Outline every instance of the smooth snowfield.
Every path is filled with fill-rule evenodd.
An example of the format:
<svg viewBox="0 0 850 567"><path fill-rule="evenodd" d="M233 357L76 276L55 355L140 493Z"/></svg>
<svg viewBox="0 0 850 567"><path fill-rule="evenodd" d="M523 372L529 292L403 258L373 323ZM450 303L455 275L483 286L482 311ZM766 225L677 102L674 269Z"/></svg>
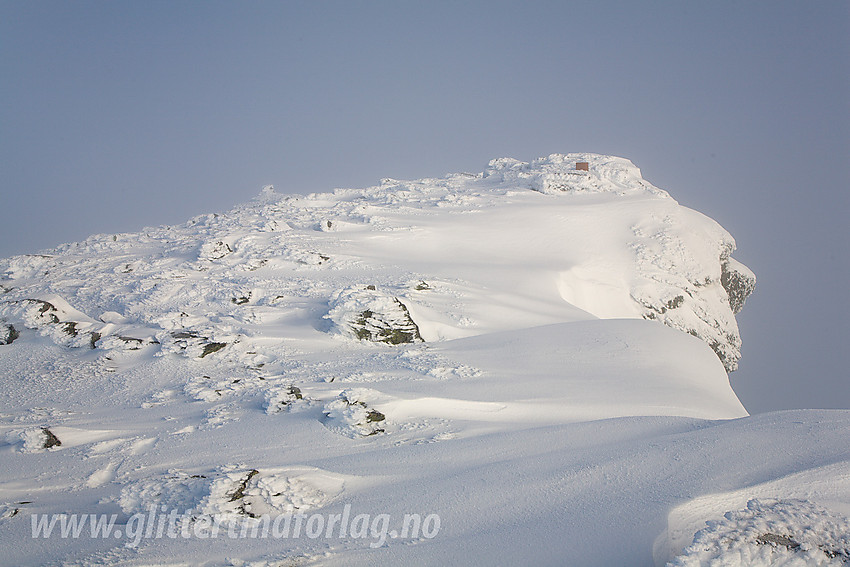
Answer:
<svg viewBox="0 0 850 567"><path fill-rule="evenodd" d="M735 242L715 221L683 207L646 181L627 159L572 153L533 161L494 160L485 172L414 181L382 180L380 186L305 196L281 196L268 187L256 200L228 212L134 234L100 235L38 254L0 260L0 323L8 344L0 344L0 565L665 565L839 565L850 556L846 516L850 510L850 412L811 410L748 416L729 385L726 369L735 367L741 346L734 315L755 282L750 271L730 258ZM57 514L114 514L117 535L32 538L32 517ZM347 534L304 524L299 537L240 537L239 530L295 514L326 521L369 514L365 532L350 522ZM139 520L173 512L186 518L186 534L137 534ZM405 516L431 518L413 537L400 537ZM214 519L223 523L217 538L199 537ZM590 161L590 172L575 172L575 161Z"/></svg>

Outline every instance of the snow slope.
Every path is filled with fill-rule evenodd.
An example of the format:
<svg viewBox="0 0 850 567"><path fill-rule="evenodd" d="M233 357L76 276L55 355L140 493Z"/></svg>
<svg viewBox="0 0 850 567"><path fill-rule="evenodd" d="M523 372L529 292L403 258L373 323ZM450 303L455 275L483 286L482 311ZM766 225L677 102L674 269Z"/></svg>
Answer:
<svg viewBox="0 0 850 567"><path fill-rule="evenodd" d="M849 412L792 412L748 417L726 378L741 354L735 315L754 286L753 273L731 258L734 239L711 219L679 205L624 159L591 154L553 155L530 163L494 159L485 172L411 181L384 179L379 186L303 196L281 196L268 186L256 200L226 213L200 216L181 226L151 228L136 234L98 235L42 253L0 260L0 366L4 394L0 407L0 564L231 565L502 564L661 565L686 549L705 522L744 509L707 532L677 562L693 566L724 554L707 544L770 513L797 521L834 517L822 549L808 539L744 539L751 556L797 558L804 552L840 562L842 516L850 505ZM290 537L128 537L146 514L184 513L189 531L218 518L225 527L255 525L264 517L340 515L347 509L372 516L368 533ZM122 537L32 538L32 514L114 514ZM432 518L429 533L393 538L381 515L397 529L406 513ZM589 172L575 171L576 161L589 161Z"/></svg>

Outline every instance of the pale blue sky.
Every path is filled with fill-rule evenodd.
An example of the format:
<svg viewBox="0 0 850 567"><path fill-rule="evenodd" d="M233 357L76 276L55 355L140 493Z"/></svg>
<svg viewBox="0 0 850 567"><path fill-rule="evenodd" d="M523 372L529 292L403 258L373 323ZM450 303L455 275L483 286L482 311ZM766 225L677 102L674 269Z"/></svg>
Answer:
<svg viewBox="0 0 850 567"><path fill-rule="evenodd" d="M279 191L302 193L375 184L380 177L412 178L483 169L490 158L506 156L527 160L557 152L587 151L625 156L641 167L645 177L683 203L716 219L738 239L738 258L757 272L760 286L739 318L744 344L741 370L731 376L734 386L750 412L793 407L850 407L848 263L848 161L850 149L850 2L827 2L33 2L0 2L0 256L35 251L97 233L139 230L142 226L179 223L199 213L225 210L256 195L263 184L273 183Z"/></svg>

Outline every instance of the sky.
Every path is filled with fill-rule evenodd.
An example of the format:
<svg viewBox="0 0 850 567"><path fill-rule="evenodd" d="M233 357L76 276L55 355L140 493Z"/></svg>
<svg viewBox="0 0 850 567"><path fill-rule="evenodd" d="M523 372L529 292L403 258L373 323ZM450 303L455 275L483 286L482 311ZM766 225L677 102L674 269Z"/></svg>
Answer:
<svg viewBox="0 0 850 567"><path fill-rule="evenodd" d="M483 170L492 157L513 157L527 161L553 153L594 152L631 158L647 179L682 203L719 221L739 242L735 256L758 275L758 288L738 318L744 345L740 369L729 378L750 413L790 408L850 408L850 320L848 239L850 134L850 5L847 1L581 2L407 2L221 2L217 1L61 2L0 0L0 257L34 252L99 233L130 232L149 226L180 223L200 213L224 211L257 195L264 184L274 184L278 192L306 193L375 185L381 177L409 179Z"/></svg>

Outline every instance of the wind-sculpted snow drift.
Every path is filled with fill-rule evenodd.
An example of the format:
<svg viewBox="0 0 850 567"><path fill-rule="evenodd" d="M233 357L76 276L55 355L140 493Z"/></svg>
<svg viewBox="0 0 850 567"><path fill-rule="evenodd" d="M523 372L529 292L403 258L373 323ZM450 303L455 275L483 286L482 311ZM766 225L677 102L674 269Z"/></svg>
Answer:
<svg viewBox="0 0 850 567"><path fill-rule="evenodd" d="M0 260L0 366L5 396L0 411L0 540L13 563L270 565L275 564L516 564L645 565L672 559L701 527L688 503L700 495L735 490L775 480L758 498L802 498L780 479L807 469L812 476L805 495L824 505L847 501L848 453L842 435L850 418L841 412L746 418L725 374L737 366L741 342L734 317L755 285L751 271L730 257L736 243L715 221L679 205L626 159L590 154L568 154L533 160L494 159L483 173L410 181L386 179L374 187L303 196L278 194L269 186L253 201L226 213L200 216L181 226L150 228L135 234L98 235L48 251ZM32 539L30 514L115 513L126 536L141 513L176 510L195 528L215 517L226 525L293 513L337 514L344 507L377 517L440 516L439 532L410 539L384 530L383 537L221 538L144 537L131 543L115 538ZM738 499L721 510L705 506L705 521L741 507Z"/></svg>

